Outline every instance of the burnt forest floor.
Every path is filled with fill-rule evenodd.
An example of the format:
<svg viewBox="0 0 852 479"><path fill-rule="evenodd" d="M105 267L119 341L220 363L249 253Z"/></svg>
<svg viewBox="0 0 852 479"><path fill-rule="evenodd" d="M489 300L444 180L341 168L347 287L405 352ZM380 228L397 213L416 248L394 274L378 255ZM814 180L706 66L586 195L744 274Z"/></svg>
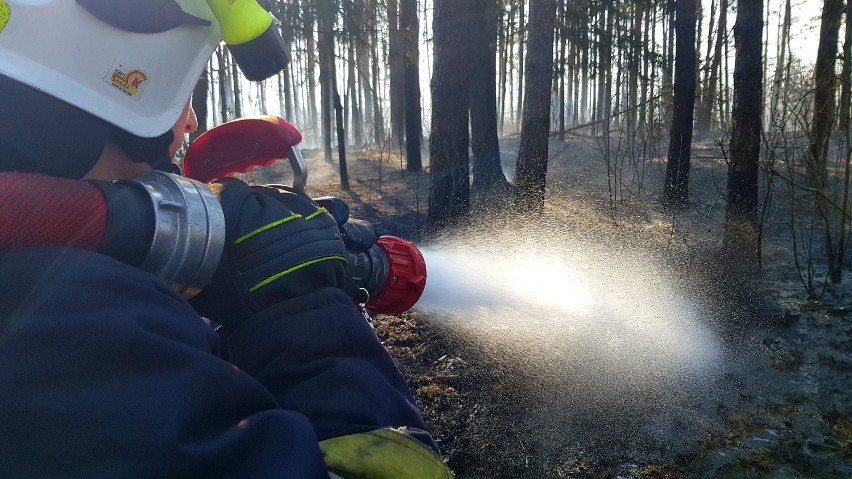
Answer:
<svg viewBox="0 0 852 479"><path fill-rule="evenodd" d="M659 159L630 164L608 180L599 149L590 137L574 136L552 144L546 209L547 227L565 238L580 234L595 249L606 243L592 270L606 269L609 261L633 264L622 256L641 250L661 271L632 283L637 290L661 278L677 286L671 296L698 312L696 335L679 334L678 315L622 339L617 330L633 328L632 313L661 307L653 287L645 296L623 292L629 304L604 315L588 317L580 326L621 314L627 318L591 332L556 328L557 314L471 309L476 321L465 322L466 312L413 311L397 316L378 316L375 329L407 378L427 423L458 478L852 478L852 299L841 288L816 301L806 298L791 258L791 245L783 225L767 229L762 275L738 282L720 265L719 250L724 204L719 185L724 183L726 167L711 139L695 142L690 207L678 213L666 212L655 203L665 163ZM386 232L440 248L453 233L429 234L425 227L430 173L406 173L398 155L368 150L348 152L351 189L340 191L335 165L324 162L319 151L304 151L310 173L309 192L312 196L333 195L348 201L354 216L381 224ZM541 228L530 215L508 214L481 229L467 228L466 239L499 239L506 248L528 228ZM668 363L673 356L642 350L662 328L671 328L669 348L694 359L681 369ZM250 181L288 183L288 165L283 162L248 174ZM501 143L505 171L511 176L518 142L507 140ZM535 321L549 316L550 329ZM691 342L713 342L710 350ZM474 200L475 214L486 208Z"/></svg>

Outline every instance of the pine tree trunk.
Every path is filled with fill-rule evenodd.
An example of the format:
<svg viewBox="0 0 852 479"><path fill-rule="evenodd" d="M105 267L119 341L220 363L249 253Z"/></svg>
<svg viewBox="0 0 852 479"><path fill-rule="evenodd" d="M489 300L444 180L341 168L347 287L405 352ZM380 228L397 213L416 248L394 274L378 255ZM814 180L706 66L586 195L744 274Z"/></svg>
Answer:
<svg viewBox="0 0 852 479"><path fill-rule="evenodd" d="M840 131L844 134L849 131L850 125L850 105L852 102L852 83L849 82L852 80L852 30L849 29L852 27L852 2L847 2L845 17L845 35L843 47L843 60L842 71L840 79L841 89L840 106L839 113Z"/></svg>
<svg viewBox="0 0 852 479"><path fill-rule="evenodd" d="M189 134L189 139L191 143L193 141L202 134L207 131L208 117L208 96L210 89L209 76L207 67L205 67L193 91L191 103L197 119L198 127L196 131Z"/></svg>
<svg viewBox="0 0 852 479"><path fill-rule="evenodd" d="M557 69L558 73L554 78L559 96L559 110L558 114L559 132L558 136L560 141L565 141L566 117L565 118L566 104L566 61L565 21L565 6L563 2L559 2L558 9L558 16L559 22L558 33L558 65Z"/></svg>
<svg viewBox="0 0 852 479"><path fill-rule="evenodd" d="M332 146L332 113L334 109L335 76L334 53L334 38L333 31L334 21L332 0L318 0L318 53L319 57L321 101L320 100L322 141L324 152L324 157L327 162L331 162L333 153Z"/></svg>
<svg viewBox="0 0 852 479"><path fill-rule="evenodd" d="M352 141L354 145L359 146L363 144L363 125L362 114L359 102L358 78L356 74L356 68L355 45L356 41L353 37L348 43L348 54L349 58L348 65L348 94L350 102Z"/></svg>
<svg viewBox="0 0 852 479"><path fill-rule="evenodd" d="M590 67L589 56L589 52L591 48L591 42L587 42L584 46L582 53L582 83L580 99L581 106L580 113L579 123L583 124L587 122L590 117L589 114L589 71Z"/></svg>
<svg viewBox="0 0 852 479"><path fill-rule="evenodd" d="M404 144L405 130L405 81L404 48L400 25L398 0L387 0L388 33L388 57L390 88L390 101L392 148L402 150Z"/></svg>
<svg viewBox="0 0 852 479"><path fill-rule="evenodd" d="M220 113L222 122L225 123L231 119L233 91L232 93L233 84L230 80L230 69L227 63L227 53L222 45L215 50L218 64L218 72L219 76L218 80L220 100Z"/></svg>
<svg viewBox="0 0 852 479"><path fill-rule="evenodd" d="M634 14L631 34L632 40L630 54L628 61L629 78L628 85L628 102L627 106L628 110L628 132L631 144L636 137L637 125L638 107L637 103L640 96L638 91L639 87L639 63L641 59L642 41L642 34L641 30L643 15L643 4L637 2L634 6Z"/></svg>
<svg viewBox="0 0 852 479"><path fill-rule="evenodd" d="M736 259L750 263L759 261L758 188L758 169L762 126L761 121L763 89L762 83L763 69L762 63L763 0L738 0L737 17L734 29L736 56L734 74L734 96L730 150L731 158L728 175L728 197L725 230L725 243Z"/></svg>
<svg viewBox="0 0 852 479"><path fill-rule="evenodd" d="M717 101L718 84L719 74L722 58L722 49L727 28L727 16L728 0L720 0L718 26L716 30L716 38L713 44L714 48L712 56L708 56L708 73L702 93L703 93L696 114L696 128L700 131L709 131L712 127L712 118L713 106ZM708 41L708 53L709 51L709 39Z"/></svg>
<svg viewBox="0 0 852 479"><path fill-rule="evenodd" d="M315 130L318 119L318 113L316 89L316 83L314 80L316 77L315 66L317 62L317 47L314 35L314 26L316 22L315 9L310 6L311 2L304 2L304 34L306 41L306 48L307 96L308 117L307 130Z"/></svg>
<svg viewBox="0 0 852 479"><path fill-rule="evenodd" d="M784 80L785 65L787 64L787 48L789 43L791 20L791 0L785 0L784 16L779 30L778 45L778 51L776 63L776 67L772 87L772 102L770 108L770 127L775 128L781 100L782 88L782 84Z"/></svg>
<svg viewBox="0 0 852 479"><path fill-rule="evenodd" d="M370 50L372 51L371 62L371 74L372 80L371 82L373 94L373 116L375 140L377 145L381 145L385 142L386 132L383 113L380 101L382 89L380 77L379 73L380 69L380 62L378 52L378 47L379 42L377 29L373 28L371 35L372 43L375 47Z"/></svg>
<svg viewBox="0 0 852 479"><path fill-rule="evenodd" d="M664 57L662 87L663 96L665 99L663 110L666 114L662 121L667 122L671 121L672 115L672 101L671 101L673 89L675 61L675 46L676 16L675 12L677 0L667 0L667 10L664 16L667 20L667 33L665 41L666 45L664 53Z"/></svg>
<svg viewBox="0 0 852 479"><path fill-rule="evenodd" d="M421 151L422 123L420 100L421 96L419 80L419 28L417 0L401 0L400 7L400 33L402 38L404 74L405 139L406 153L406 171L420 171L422 167Z"/></svg>
<svg viewBox="0 0 852 479"><path fill-rule="evenodd" d="M696 76L696 52L695 47L696 5L695 0L676 0L676 35L677 39L674 84L674 97L667 166L663 194L663 202L669 206L684 206L688 200L688 191L692 142Z"/></svg>
<svg viewBox="0 0 852 479"><path fill-rule="evenodd" d="M370 16L372 12L371 7L363 0L356 1L356 9L363 9L363 14L361 18L364 20L364 24L358 32L355 42L358 82L360 89L363 94L362 108L363 112L362 121L366 123L375 121L373 109L373 98L374 92L370 72L370 51L368 48L368 32L371 26ZM367 138L362 138L363 143L368 143ZM370 135L369 134L369 129L366 135L362 132L362 136Z"/></svg>
<svg viewBox="0 0 852 479"><path fill-rule="evenodd" d="M842 132L845 143L845 156L843 164L844 178L841 189L839 220L836 243L836 248L829 257L829 278L835 284L841 284L843 279L844 265L849 244L848 240L850 200L852 173L852 131L850 131L850 117L852 105L852 94L850 94L850 85L852 85L852 2L847 2L845 20L845 38L843 50L843 67L841 75L842 90L840 105L840 121L844 128Z"/></svg>
<svg viewBox="0 0 852 479"><path fill-rule="evenodd" d="M516 206L521 212L542 211L544 204L548 156L548 144L550 129L550 119L551 91L553 68L553 45L556 11L556 0L530 0L530 29L528 43L529 49L526 66L524 111L516 174Z"/></svg>
<svg viewBox="0 0 852 479"><path fill-rule="evenodd" d="M814 74L815 81L814 96L814 115L812 129L811 142L809 146L806 165L809 185L818 188L825 186L827 179L826 169L829 141L835 114L836 86L834 69L837 52L838 38L844 3L840 0L825 0L822 15L819 43Z"/></svg>
<svg viewBox="0 0 852 479"><path fill-rule="evenodd" d="M526 39L528 35L527 28L525 24L525 0L520 0L518 14L518 29L517 33L518 43L518 74L516 119L522 118L524 96L525 76L525 61Z"/></svg>
<svg viewBox="0 0 852 479"><path fill-rule="evenodd" d="M514 47L517 32L515 26L514 19L515 12L514 5L512 2L509 13L507 40L507 57L506 62L508 65L508 86L503 96L504 102L502 116L507 114L514 132L516 128L515 124L514 93L514 77L514 60L515 56ZM505 107L508 103L508 108Z"/></svg>
<svg viewBox="0 0 852 479"><path fill-rule="evenodd" d="M431 83L432 111L430 144L431 180L428 221L432 227L445 227L469 211L470 199L469 181L468 86L465 49L459 47L469 42L469 3L456 0L434 0L433 33L434 65Z"/></svg>
<svg viewBox="0 0 852 479"><path fill-rule="evenodd" d="M498 77L498 95L497 97L499 106L498 121L498 135L503 135L504 130L506 95L506 76L507 70L506 66L507 58L507 29L504 20L503 0L499 0L498 5L498 37L499 53L498 66L499 70Z"/></svg>
<svg viewBox="0 0 852 479"><path fill-rule="evenodd" d="M497 5L496 0L474 0L474 13L471 17L470 30L470 38L468 50L470 107L471 142L473 158L473 188L478 192L490 192L496 187L505 187L507 183L501 167L497 130L496 93L496 75Z"/></svg>

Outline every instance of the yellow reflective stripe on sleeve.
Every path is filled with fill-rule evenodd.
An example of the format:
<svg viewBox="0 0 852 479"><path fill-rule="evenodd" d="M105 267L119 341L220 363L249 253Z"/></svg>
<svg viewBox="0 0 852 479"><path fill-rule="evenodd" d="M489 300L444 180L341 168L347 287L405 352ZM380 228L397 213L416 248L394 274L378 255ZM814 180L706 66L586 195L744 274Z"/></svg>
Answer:
<svg viewBox="0 0 852 479"><path fill-rule="evenodd" d="M318 210L304 218L307 220L309 220L319 215L327 212L327 210L323 207L322 207L318 209Z"/></svg>
<svg viewBox="0 0 852 479"><path fill-rule="evenodd" d="M340 260L348 263L348 261L344 256L329 256L316 259L300 264L276 274L258 283L250 288L250 293L277 280L300 269L325 261L332 260Z"/></svg>
<svg viewBox="0 0 852 479"><path fill-rule="evenodd" d="M246 240L251 237L256 235L262 232L270 229L292 220L297 219L303 217L298 214L294 214L290 216L276 221L268 224L257 229L242 236L234 241L234 244L238 244Z"/></svg>
<svg viewBox="0 0 852 479"><path fill-rule="evenodd" d="M331 471L345 478L395 479L403 478L414 479L453 479L453 473L438 455L421 443L404 432L404 428L400 430L392 429L380 429L368 432L332 438L319 442L326 466Z"/></svg>

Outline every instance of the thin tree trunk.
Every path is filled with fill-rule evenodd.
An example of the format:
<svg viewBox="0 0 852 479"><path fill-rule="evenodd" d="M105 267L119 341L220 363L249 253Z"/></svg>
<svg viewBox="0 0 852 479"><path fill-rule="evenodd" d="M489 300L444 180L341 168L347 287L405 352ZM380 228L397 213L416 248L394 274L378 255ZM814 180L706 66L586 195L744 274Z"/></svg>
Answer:
<svg viewBox="0 0 852 479"><path fill-rule="evenodd" d="M349 59L348 64L348 93L350 100L352 140L353 145L359 146L363 144L363 125L362 114L359 102L358 78L356 71L355 40L353 34L353 38L348 41L348 55Z"/></svg>
<svg viewBox="0 0 852 479"><path fill-rule="evenodd" d="M227 63L227 52L221 46L215 50L218 64L220 99L220 111L222 122L225 123L231 119L231 108L233 92L232 93L233 84L230 80L230 69Z"/></svg>
<svg viewBox="0 0 852 479"><path fill-rule="evenodd" d="M566 66L567 61L566 46L566 30L565 25L566 19L565 6L564 2L559 2L559 10L558 17L560 22L559 29L559 36L558 40L559 44L559 53L558 74L555 78L557 84L559 95L559 110L558 114L559 130L559 141L565 141L566 118Z"/></svg>
<svg viewBox="0 0 852 479"><path fill-rule="evenodd" d="M243 116L242 105L242 95L241 76L235 61L232 59L231 63L234 97L234 113L236 118L240 118Z"/></svg>
<svg viewBox="0 0 852 479"><path fill-rule="evenodd" d="M371 64L373 109L374 117L374 132L377 145L383 145L386 136L386 132L383 113L380 101L381 96L380 63L378 53L378 48L372 48ZM378 45L378 34L377 29L373 28L371 35L373 45Z"/></svg>
<svg viewBox="0 0 852 479"><path fill-rule="evenodd" d="M346 136L344 126L343 111L343 106L339 94L335 91L333 92L338 146L339 165L340 185L341 189L346 190L350 188L347 162L346 151Z"/></svg>

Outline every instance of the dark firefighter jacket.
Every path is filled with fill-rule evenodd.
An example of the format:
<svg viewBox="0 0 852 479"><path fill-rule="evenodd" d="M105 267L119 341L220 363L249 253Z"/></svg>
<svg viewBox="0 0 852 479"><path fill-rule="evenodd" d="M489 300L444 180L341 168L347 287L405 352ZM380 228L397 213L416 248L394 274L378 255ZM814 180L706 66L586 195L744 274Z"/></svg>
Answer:
<svg viewBox="0 0 852 479"><path fill-rule="evenodd" d="M99 254L72 249L43 247L0 253L0 478L118 478L123 477L202 478L328 478L317 440L383 428L406 426L412 435L434 449L401 375L373 332L341 290L329 288L279 304L251 319L230 336L227 346L230 362L221 359L218 334L183 300L152 276Z"/></svg>

